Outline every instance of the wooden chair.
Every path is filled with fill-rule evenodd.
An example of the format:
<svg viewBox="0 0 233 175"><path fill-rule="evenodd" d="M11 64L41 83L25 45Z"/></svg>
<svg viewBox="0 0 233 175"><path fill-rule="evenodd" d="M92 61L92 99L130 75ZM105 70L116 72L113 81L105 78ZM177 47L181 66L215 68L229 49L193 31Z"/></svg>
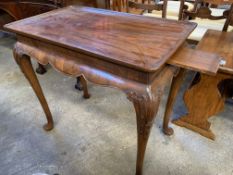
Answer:
<svg viewBox="0 0 233 175"><path fill-rule="evenodd" d="M155 3L154 1L150 0L141 0L141 2L140 2L137 0L126 0L126 11L127 13L140 14L145 16L149 16L147 14L152 12L153 11L157 11L161 12L159 17L166 18L167 0L165 0L163 4L159 3Z"/></svg>
<svg viewBox="0 0 233 175"><path fill-rule="evenodd" d="M180 11L181 1L167 0L166 4L167 2L166 17L167 19L178 20L180 19ZM184 8L190 10L192 10L194 6L192 2L185 2L184 4ZM148 16L155 17L160 17L161 15L162 14L158 11L152 11L152 13L148 14ZM158 4L162 4L165 2L162 0L158 2Z"/></svg>
<svg viewBox="0 0 233 175"><path fill-rule="evenodd" d="M157 17L161 17L165 18L166 16L166 14L167 0L163 1L166 2L163 4L159 3L155 3L155 1L153 0L111 0L113 1L109 1L108 8L109 9L121 12L125 12L130 13L143 15L147 16L147 12L155 11L159 11L160 13L161 14Z"/></svg>
<svg viewBox="0 0 233 175"><path fill-rule="evenodd" d="M205 1L201 0L195 0L194 4L194 8L191 10L186 10L184 6L185 0L181 0L180 15L179 19L184 20L188 20L192 22L196 22L198 25L194 32L189 36L188 41L189 41L196 44L200 41L208 29L211 29L221 31L232 31L233 27L228 27L231 22L230 18L229 21L225 23L231 8L227 9L212 8L213 6L218 7L218 4L210 3L206 3Z"/></svg>
<svg viewBox="0 0 233 175"><path fill-rule="evenodd" d="M126 5L126 0L112 0L111 2L112 4L111 9L115 11L119 11L120 12L125 11Z"/></svg>

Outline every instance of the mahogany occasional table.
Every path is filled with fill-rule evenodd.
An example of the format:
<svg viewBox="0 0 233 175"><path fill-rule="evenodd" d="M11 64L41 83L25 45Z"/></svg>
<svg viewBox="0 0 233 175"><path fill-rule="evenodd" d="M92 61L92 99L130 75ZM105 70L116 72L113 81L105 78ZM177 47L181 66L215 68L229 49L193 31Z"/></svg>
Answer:
<svg viewBox="0 0 233 175"><path fill-rule="evenodd" d="M94 83L111 87L115 87L123 91L127 97L134 105L136 113L137 125L138 144L136 174L142 175L142 168L146 147L153 121L157 112L162 94L166 85L172 78L177 71L177 67L166 64L169 58L181 47L183 43L196 26L196 24L187 22L180 22L146 17L92 8L82 8L75 6L71 6L66 8L60 9L6 25L5 29L16 34L18 40L13 49L15 59L25 76L29 81L39 100L47 117L47 123L43 128L50 131L53 127L53 119L39 83L31 64L30 57L34 58L41 64L50 64L56 69L68 75L76 77L82 75L88 80Z"/></svg>

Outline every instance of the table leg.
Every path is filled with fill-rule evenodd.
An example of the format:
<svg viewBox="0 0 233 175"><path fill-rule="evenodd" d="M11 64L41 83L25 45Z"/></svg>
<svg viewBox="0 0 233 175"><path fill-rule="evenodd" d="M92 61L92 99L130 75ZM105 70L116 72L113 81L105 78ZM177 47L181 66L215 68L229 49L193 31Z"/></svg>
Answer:
<svg viewBox="0 0 233 175"><path fill-rule="evenodd" d="M87 81L85 80L84 76L80 76L80 81L82 85L83 89L83 97L87 99L90 98L90 95L88 91Z"/></svg>
<svg viewBox="0 0 233 175"><path fill-rule="evenodd" d="M155 117L158 110L159 103L159 99L155 100L149 99L140 99L134 98L133 101L134 107L136 112L137 124L137 131L138 143L137 158L136 171L136 175L142 175L143 169L143 165L145 153L146 148L148 140L150 133L151 127L153 126L153 122Z"/></svg>
<svg viewBox="0 0 233 175"><path fill-rule="evenodd" d="M47 72L47 71L44 66L39 63L38 62L38 67L36 68L36 72L39 74L43 74Z"/></svg>
<svg viewBox="0 0 233 175"><path fill-rule="evenodd" d="M83 87L81 83L81 76L78 76L76 79L76 81L75 88L80 91L84 90L83 89Z"/></svg>
<svg viewBox="0 0 233 175"><path fill-rule="evenodd" d="M42 127L47 131L53 129L53 119L49 108L46 100L43 94L43 92L40 85L35 73L32 66L31 62L30 57L21 53L16 49L18 48L14 48L14 57L17 63L21 69L25 76L28 80L32 87L40 102L45 113L47 120L47 124L46 124Z"/></svg>
<svg viewBox="0 0 233 175"><path fill-rule="evenodd" d="M87 82L83 76L78 76L77 79L77 81L75 85L75 88L81 91L83 90L83 97L87 99L90 98L90 93L89 95L88 89Z"/></svg>
<svg viewBox="0 0 233 175"><path fill-rule="evenodd" d="M185 69L180 69L178 75L173 78L169 94L165 110L165 114L163 122L163 130L164 134L168 135L172 135L174 132L172 128L170 127L169 126L169 122L172 114L172 110L178 93L181 86L186 73Z"/></svg>
<svg viewBox="0 0 233 175"><path fill-rule="evenodd" d="M137 154L136 175L142 175L143 167L143 162L146 148L150 133L151 128L153 124L154 119L157 113L161 97L162 97L164 89L171 80L174 75L177 71L177 68L172 66L167 65L162 68L152 77L146 82L137 81L126 78L107 72L103 70L98 70L93 67L86 65L85 67L83 64L79 65L78 63L74 62L76 65L76 69L70 69L69 68L70 65L73 68L73 64L68 61L61 60L59 65L59 61L55 58L57 53L43 52L36 48L29 47L19 42L15 45L14 52L16 61L19 65L31 84L40 101L43 108L46 114L48 122L52 127L52 123L53 125L52 117L47 104L44 97L38 81L34 72L30 61L30 57L21 53L30 53L32 57L36 58L39 60L43 60L43 63L49 63L55 67L60 71L65 73L69 75L75 76L84 75L84 77L79 79L83 82L86 78L90 82L105 86L117 88L121 90L126 94L128 98L134 105L136 113L137 125L138 147ZM46 57L41 57L41 55L46 55ZM85 87L86 84L83 83Z"/></svg>
<svg viewBox="0 0 233 175"><path fill-rule="evenodd" d="M134 105L135 110L136 114L137 124L137 138L138 142L137 157L136 171L136 175L142 175L143 173L143 165L145 153L146 148L150 133L152 127L154 122L155 117L158 111L160 102L166 85L168 84L168 82L173 76L176 69L171 67L171 68L163 70L153 83L153 84L145 87L143 91L144 92L136 93L138 92L133 92L127 93L128 98Z"/></svg>

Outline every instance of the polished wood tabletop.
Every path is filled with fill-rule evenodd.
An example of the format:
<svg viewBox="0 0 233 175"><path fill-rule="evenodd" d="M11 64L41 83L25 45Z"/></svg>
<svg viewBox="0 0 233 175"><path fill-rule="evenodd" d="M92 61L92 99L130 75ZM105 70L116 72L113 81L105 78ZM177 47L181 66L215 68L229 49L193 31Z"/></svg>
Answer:
<svg viewBox="0 0 233 175"><path fill-rule="evenodd" d="M58 10L13 23L5 26L7 30L24 35L39 39L43 41L48 41L54 44L67 48L80 51L87 54L95 54L104 59L116 63L146 71L155 71L160 68L181 45L196 26L196 23L184 22L179 22L155 18L152 21L150 17L137 16L129 14L85 7L81 8L76 6L72 6Z"/></svg>
<svg viewBox="0 0 233 175"><path fill-rule="evenodd" d="M225 64L221 65L219 71L227 73L233 75L233 32L223 32L212 30L208 30L201 41L200 42L197 47L198 50L214 53L215 53L222 57L222 59L226 61Z"/></svg>
<svg viewBox="0 0 233 175"><path fill-rule="evenodd" d="M232 92L233 88L233 32L224 32L213 30L208 30L205 34L203 38L197 46L196 51L207 52L218 55L222 60L221 66L219 66L217 74L214 76L210 76L202 72L198 71L199 73L196 74L185 92L183 97L185 105L187 109L187 113L183 116L172 121L179 126L185 127L206 137L215 140L215 135L211 129L211 123L209 120L210 117L215 116L220 112L224 110L225 100L228 98L232 98L233 94ZM185 72L183 71L176 77L176 81L172 84L172 88L168 99L169 102L165 112L167 117L171 115L172 107L174 104L176 96L185 76ZM168 135L171 135L174 131L166 125L165 126ZM207 63L212 65L209 66L214 67L210 60L206 60ZM199 62L204 64L204 59L203 62ZM170 121L167 118L166 121ZM213 61L215 59L210 59ZM197 66L200 68L202 66Z"/></svg>
<svg viewBox="0 0 233 175"><path fill-rule="evenodd" d="M129 100L133 103L136 112L138 149L137 152L136 175L143 175L143 163L147 144L151 129L165 88L177 73L180 67L189 68L193 70L199 70L212 75L217 71L218 67L219 57L212 54L206 54L200 51L196 53L189 49L180 49L185 47L184 43L189 34L194 30L196 24L188 22L178 22L169 20L146 17L141 16L98 9L74 6L69 7L57 10L6 25L5 29L15 33L17 37L17 42L14 47L13 51L16 62L30 83L40 102L46 116L47 122L44 126L45 131L53 129L53 118L31 63L31 57L40 63L45 65L49 63L58 71L74 77L81 76L84 87L84 97L89 97L86 84L85 79L93 83L100 85L117 88L124 92ZM178 59L178 57L185 57L192 54L192 59L198 59L194 62L185 59ZM212 59L216 61L208 62L206 59ZM202 62L206 66L200 66Z"/></svg>

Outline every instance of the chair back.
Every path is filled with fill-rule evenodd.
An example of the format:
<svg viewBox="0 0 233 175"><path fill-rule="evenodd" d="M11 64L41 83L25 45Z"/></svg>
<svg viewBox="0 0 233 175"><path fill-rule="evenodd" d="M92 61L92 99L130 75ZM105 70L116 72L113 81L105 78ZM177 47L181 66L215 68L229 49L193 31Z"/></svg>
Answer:
<svg viewBox="0 0 233 175"><path fill-rule="evenodd" d="M210 3L205 1L206 0L195 0L194 3L194 8L191 10L187 10L184 5L185 1L186 0L181 0L181 3L179 16L179 20L192 19L198 18L214 20L226 19L224 26L222 30L223 31L227 31L229 24L232 24L232 15L228 15L231 14L233 14L233 5L232 3L230 9L225 10L222 14L213 14L213 10L215 9L210 7L214 7L219 5L214 3L216 1L211 1L211 5ZM220 11L219 8L218 10Z"/></svg>
<svg viewBox="0 0 233 175"><path fill-rule="evenodd" d="M154 10L161 11L162 11L162 15L160 15L164 18L166 18L167 0L163 0L165 1L162 3L157 3L153 1L155 0L106 0L107 4L107 9L110 9L115 11L131 13L138 14L142 14L146 11L150 12Z"/></svg>
<svg viewBox="0 0 233 175"><path fill-rule="evenodd" d="M126 10L123 9L126 9L126 0L110 0L112 1L108 0L110 2L111 8L112 10L121 12Z"/></svg>
<svg viewBox="0 0 233 175"><path fill-rule="evenodd" d="M131 9L133 12L136 8L137 11L138 9L141 14L145 12L146 11L150 12L154 10L161 11L162 11L161 17L164 18L166 18L167 6L167 0L164 0L163 3L159 3L149 0L141 0L141 2L138 2L138 0L128 0L126 1L127 3L127 7L126 11L129 13L131 13Z"/></svg>

